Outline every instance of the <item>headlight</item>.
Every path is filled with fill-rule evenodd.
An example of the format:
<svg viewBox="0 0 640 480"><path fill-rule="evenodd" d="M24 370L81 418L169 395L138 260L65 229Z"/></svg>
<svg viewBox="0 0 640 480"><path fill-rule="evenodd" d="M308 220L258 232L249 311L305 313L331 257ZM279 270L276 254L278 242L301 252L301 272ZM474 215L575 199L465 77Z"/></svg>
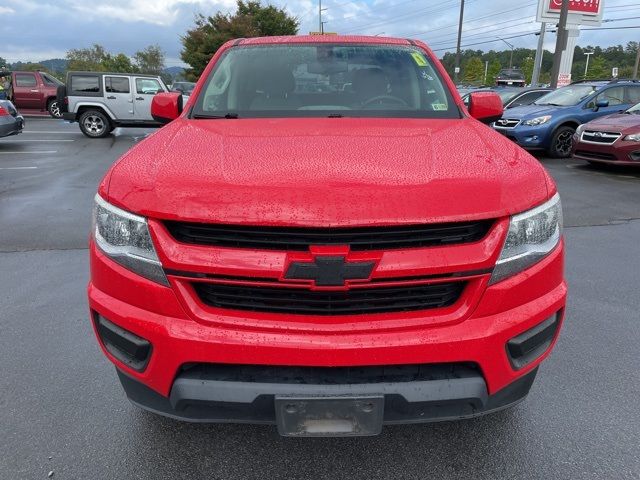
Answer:
<svg viewBox="0 0 640 480"><path fill-rule="evenodd" d="M523 123L524 125L533 126L541 125L548 122L552 117L550 115L546 115L546 116L537 117L533 119L524 121Z"/></svg>
<svg viewBox="0 0 640 480"><path fill-rule="evenodd" d="M490 282L492 284L502 280L522 271L541 260L553 250L560 241L562 230L562 209L559 195L557 192L552 199L541 205L526 212L511 217L508 233L499 259L493 272Z"/></svg>
<svg viewBox="0 0 640 480"><path fill-rule="evenodd" d="M640 133L635 133L637 134L632 134L625 136L623 140L628 141L640 142Z"/></svg>
<svg viewBox="0 0 640 480"><path fill-rule="evenodd" d="M169 285L151 239L145 218L127 212L108 203L96 194L93 215L93 225L92 232L96 245L110 258L124 267L146 278L166 286Z"/></svg>
<svg viewBox="0 0 640 480"><path fill-rule="evenodd" d="M579 137L581 136L581 135L584 131L586 127L586 124L582 124L578 126L575 132L575 135Z"/></svg>

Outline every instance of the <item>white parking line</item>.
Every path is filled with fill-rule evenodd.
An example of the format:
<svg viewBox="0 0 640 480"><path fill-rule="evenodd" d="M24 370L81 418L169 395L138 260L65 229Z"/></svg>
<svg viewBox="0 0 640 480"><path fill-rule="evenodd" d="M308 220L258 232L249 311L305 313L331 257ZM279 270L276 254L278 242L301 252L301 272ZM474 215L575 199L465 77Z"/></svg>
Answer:
<svg viewBox="0 0 640 480"><path fill-rule="evenodd" d="M57 153L57 151L49 150L45 151L0 151L0 154L46 154Z"/></svg>
<svg viewBox="0 0 640 480"><path fill-rule="evenodd" d="M73 142L76 140L70 139L35 139L21 140L15 139L16 141L20 143L29 142ZM15 142L2 142L8 144L17 143Z"/></svg>
<svg viewBox="0 0 640 480"><path fill-rule="evenodd" d="M80 133L78 130L74 131L67 131L69 132L63 131L37 131L23 130L22 134L75 134Z"/></svg>
<svg viewBox="0 0 640 480"><path fill-rule="evenodd" d="M0 167L0 170L19 170L32 169L36 169L39 167L33 166L24 166L20 167Z"/></svg>

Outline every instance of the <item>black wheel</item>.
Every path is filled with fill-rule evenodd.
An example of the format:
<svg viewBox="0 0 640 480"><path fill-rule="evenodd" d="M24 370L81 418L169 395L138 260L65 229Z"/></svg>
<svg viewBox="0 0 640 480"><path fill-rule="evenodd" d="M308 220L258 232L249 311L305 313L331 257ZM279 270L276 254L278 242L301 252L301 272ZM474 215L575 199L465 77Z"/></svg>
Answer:
<svg viewBox="0 0 640 480"><path fill-rule="evenodd" d="M79 124L82 133L91 138L102 138L108 136L112 129L109 118L102 112L98 110L87 110L80 115Z"/></svg>
<svg viewBox="0 0 640 480"><path fill-rule="evenodd" d="M566 158L571 155L572 143L572 138L575 132L575 128L568 126L560 126L555 132L550 146L548 150L549 155L554 158Z"/></svg>
<svg viewBox="0 0 640 480"><path fill-rule="evenodd" d="M57 100L53 99L48 102L47 109L51 117L56 118L62 118L62 112L59 106L59 104Z"/></svg>

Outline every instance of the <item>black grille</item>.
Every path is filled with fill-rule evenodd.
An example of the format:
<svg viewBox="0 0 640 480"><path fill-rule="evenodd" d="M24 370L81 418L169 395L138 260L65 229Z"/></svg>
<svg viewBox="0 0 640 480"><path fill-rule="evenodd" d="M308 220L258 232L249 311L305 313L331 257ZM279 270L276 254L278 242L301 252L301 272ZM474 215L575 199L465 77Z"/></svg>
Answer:
<svg viewBox="0 0 640 480"><path fill-rule="evenodd" d="M199 224L195 223L165 222L165 224L174 238L182 243L227 247L278 250L307 250L312 245L349 245L352 251L400 249L466 243L480 240L485 236L493 224L493 220L484 221L383 227L334 228L268 227Z"/></svg>
<svg viewBox="0 0 640 480"><path fill-rule="evenodd" d="M310 384L323 385L358 384L427 381L475 377L480 373L477 365L473 363L445 363L441 364L425 364L334 367L250 365L214 364L185 364L179 377L208 381L243 382L248 383Z"/></svg>
<svg viewBox="0 0 640 480"><path fill-rule="evenodd" d="M616 156L612 154L598 152L594 152L582 150L576 150L575 155L580 157L597 159L604 160L617 160Z"/></svg>
<svg viewBox="0 0 640 480"><path fill-rule="evenodd" d="M311 290L304 288L284 288L260 286L256 287L195 282L194 287L200 299L207 305L225 309L313 315L346 315L404 311L412 311L450 306L458 299L465 285L463 281L423 285L414 285L399 287L364 288L341 291Z"/></svg>

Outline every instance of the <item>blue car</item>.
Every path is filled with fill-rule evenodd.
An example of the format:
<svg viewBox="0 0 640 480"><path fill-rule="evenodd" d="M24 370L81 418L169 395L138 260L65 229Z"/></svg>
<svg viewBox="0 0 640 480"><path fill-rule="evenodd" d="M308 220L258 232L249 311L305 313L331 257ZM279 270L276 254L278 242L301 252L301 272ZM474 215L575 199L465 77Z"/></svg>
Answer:
<svg viewBox="0 0 640 480"><path fill-rule="evenodd" d="M560 88L543 96L530 105L518 107L506 110L502 118L493 124L494 129L503 134L527 150L543 150L549 155L556 158L570 157L573 134L579 125L600 117L628 109L640 101L640 82L630 80L615 80L610 82L602 81L593 81L577 82L565 87Z"/></svg>

